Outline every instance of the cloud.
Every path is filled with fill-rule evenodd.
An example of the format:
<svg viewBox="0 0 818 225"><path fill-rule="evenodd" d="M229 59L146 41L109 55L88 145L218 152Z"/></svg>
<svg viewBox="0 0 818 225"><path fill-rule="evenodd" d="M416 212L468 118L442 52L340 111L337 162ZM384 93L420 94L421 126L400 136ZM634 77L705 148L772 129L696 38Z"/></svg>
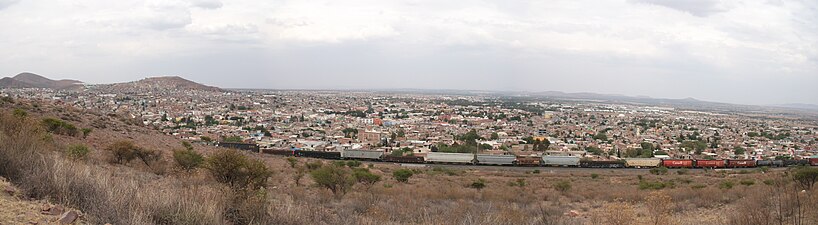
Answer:
<svg viewBox="0 0 818 225"><path fill-rule="evenodd" d="M634 0L635 2L651 4L665 7L683 12L688 13L695 16L702 17L706 17L718 13L726 11L726 9L720 8L718 0Z"/></svg>
<svg viewBox="0 0 818 225"><path fill-rule="evenodd" d="M19 0L0 0L0 10L2 10L15 4L21 1Z"/></svg>
<svg viewBox="0 0 818 225"><path fill-rule="evenodd" d="M194 0L191 2L191 6L198 8L207 9L218 9L222 7L223 7L223 3L221 1L215 0Z"/></svg>

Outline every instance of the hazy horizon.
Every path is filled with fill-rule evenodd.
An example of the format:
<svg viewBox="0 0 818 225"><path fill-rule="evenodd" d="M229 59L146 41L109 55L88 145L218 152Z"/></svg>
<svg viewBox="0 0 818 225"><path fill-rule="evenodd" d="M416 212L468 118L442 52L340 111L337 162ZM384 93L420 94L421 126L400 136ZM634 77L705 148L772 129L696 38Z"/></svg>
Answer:
<svg viewBox="0 0 818 225"><path fill-rule="evenodd" d="M179 76L204 84L226 88L271 89L396 89L582 92L675 99L692 98L708 101L760 105L799 103L818 104L818 92L814 88L818 81L818 2L808 1L625 0L600 2L594 1L471 1L455 2L419 1L356 1L343 3L331 1L251 1L181 0L159 1L74 1L0 0L0 46L7 52L0 57L0 77L11 76L27 71L55 79L75 79L90 83L110 83L131 81L154 76Z"/></svg>

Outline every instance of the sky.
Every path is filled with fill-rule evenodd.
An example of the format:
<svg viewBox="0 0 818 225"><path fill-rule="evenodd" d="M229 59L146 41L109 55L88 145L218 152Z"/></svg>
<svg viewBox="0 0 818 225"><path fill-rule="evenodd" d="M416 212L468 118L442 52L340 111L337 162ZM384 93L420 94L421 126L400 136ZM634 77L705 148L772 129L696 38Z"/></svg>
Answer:
<svg viewBox="0 0 818 225"><path fill-rule="evenodd" d="M153 76L175 75L206 84L229 88L304 89L396 89L400 88L477 90L586 92L667 98L694 98L702 100L746 104L818 103L818 1L734 0L555 0L441 1L437 0L265 1L243 0L0 0L0 78L26 71L52 78L75 79L90 83L109 83L131 81Z"/></svg>

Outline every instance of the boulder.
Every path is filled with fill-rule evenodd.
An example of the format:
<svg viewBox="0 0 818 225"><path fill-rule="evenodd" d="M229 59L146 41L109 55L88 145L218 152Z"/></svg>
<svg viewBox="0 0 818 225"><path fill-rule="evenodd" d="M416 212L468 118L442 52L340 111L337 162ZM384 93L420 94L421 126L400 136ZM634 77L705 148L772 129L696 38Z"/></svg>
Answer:
<svg viewBox="0 0 818 225"><path fill-rule="evenodd" d="M71 210L73 211L68 211L64 213L61 215L59 221L58 219L58 224L71 224L75 222L79 217L79 213L75 211Z"/></svg>

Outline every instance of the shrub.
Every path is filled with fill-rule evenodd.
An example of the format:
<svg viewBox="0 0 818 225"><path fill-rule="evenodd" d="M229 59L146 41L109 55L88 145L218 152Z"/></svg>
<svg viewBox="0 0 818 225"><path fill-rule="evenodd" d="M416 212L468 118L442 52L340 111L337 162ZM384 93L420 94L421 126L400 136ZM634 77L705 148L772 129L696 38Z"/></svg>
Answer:
<svg viewBox="0 0 818 225"><path fill-rule="evenodd" d="M229 185L231 188L239 190L251 190L266 187L266 181L273 174L261 161L254 159L249 159L237 150L233 149L229 149L216 152L206 159L205 167L218 182Z"/></svg>
<svg viewBox="0 0 818 225"><path fill-rule="evenodd" d="M355 160L351 161L348 161L346 164L348 167L353 168L361 166L363 164L359 161Z"/></svg>
<svg viewBox="0 0 818 225"><path fill-rule="evenodd" d="M696 185L692 185L691 188L692 189L701 189L707 187L707 185L703 184L694 184Z"/></svg>
<svg viewBox="0 0 818 225"><path fill-rule="evenodd" d="M305 165L309 171L312 171L321 168L323 166L323 162L321 161L312 161L314 162L309 162L305 163Z"/></svg>
<svg viewBox="0 0 818 225"><path fill-rule="evenodd" d="M111 152L112 156L112 162L119 164L127 163L136 158L135 152L137 151L138 147L129 141L117 141L106 148L107 151Z"/></svg>
<svg viewBox="0 0 818 225"><path fill-rule="evenodd" d="M91 128L82 128L81 130L83 137L84 138L85 138L94 130Z"/></svg>
<svg viewBox="0 0 818 225"><path fill-rule="evenodd" d="M642 175L639 175L637 176L638 180L641 180L639 181L643 180L643 176Z"/></svg>
<svg viewBox="0 0 818 225"><path fill-rule="evenodd" d="M182 141L181 143L184 148L188 150L193 150L194 148L191 143L186 141Z"/></svg>
<svg viewBox="0 0 818 225"><path fill-rule="evenodd" d="M348 171L341 167L334 165L333 164L322 166L322 167L311 172L310 174L314 181L320 186L329 189L334 195L339 196L343 196L347 191L355 182L355 178L352 177Z"/></svg>
<svg viewBox="0 0 818 225"><path fill-rule="evenodd" d="M560 181L553 185L555 190L559 191L560 192L566 192L570 190L572 186L571 185L570 181Z"/></svg>
<svg viewBox="0 0 818 225"><path fill-rule="evenodd" d="M81 159L86 159L88 154L89 154L90 150L87 146L80 144L76 144L68 146L66 153L67 157L74 159L80 160Z"/></svg>
<svg viewBox="0 0 818 225"><path fill-rule="evenodd" d="M593 179L596 179L600 176L598 174L594 173L592 174L591 175L592 180Z"/></svg>
<svg viewBox="0 0 818 225"><path fill-rule="evenodd" d="M142 161L146 166L150 166L153 162L159 161L160 158L161 160L161 152L159 151L149 149L141 148L136 148L134 154L134 155Z"/></svg>
<svg viewBox="0 0 818 225"><path fill-rule="evenodd" d="M516 180L511 182L510 181L508 185L514 187L525 187L527 184L524 178L519 178Z"/></svg>
<svg viewBox="0 0 818 225"><path fill-rule="evenodd" d="M483 179L481 178L477 180L476 181L469 185L469 187L480 190L486 187L486 181Z"/></svg>
<svg viewBox="0 0 818 225"><path fill-rule="evenodd" d="M59 119L51 118L42 119L42 123L48 132L61 135L76 136L79 131L74 125Z"/></svg>
<svg viewBox="0 0 818 225"><path fill-rule="evenodd" d="M459 175L463 173L463 171L453 169L444 167L434 167L431 171L435 173L431 173L429 174L439 173L443 173L450 176L455 176Z"/></svg>
<svg viewBox="0 0 818 225"><path fill-rule="evenodd" d="M291 168L295 168L297 161L298 160L294 157L289 157L287 158L286 159L286 160L291 167Z"/></svg>
<svg viewBox="0 0 818 225"><path fill-rule="evenodd" d="M200 166L204 161L204 157L196 152L190 149L183 150L174 150L173 155L174 160L179 167L184 170L188 172L194 170Z"/></svg>
<svg viewBox="0 0 818 225"><path fill-rule="evenodd" d="M536 174L540 174L542 172L538 169L535 169L535 171L534 169L532 173Z"/></svg>
<svg viewBox="0 0 818 225"><path fill-rule="evenodd" d="M668 173L668 169L665 167L656 167L658 168L653 168L648 171L652 174L657 175L664 175Z"/></svg>
<svg viewBox="0 0 818 225"><path fill-rule="evenodd" d="M729 189L733 188L734 184L732 181L723 181L723 182L719 184L719 188L722 189Z"/></svg>
<svg viewBox="0 0 818 225"><path fill-rule="evenodd" d="M353 172L353 176L357 182L363 184L366 188L367 190L371 188L373 185L381 180L381 176L371 173L368 169L364 169L356 168Z"/></svg>
<svg viewBox="0 0 818 225"><path fill-rule="evenodd" d="M775 181L770 179L766 179L768 180L764 180L763 183L766 185L771 185L775 184Z"/></svg>
<svg viewBox="0 0 818 225"><path fill-rule="evenodd" d="M393 176L397 181L405 183L408 182L409 178L414 174L411 170L405 169L399 169L393 172Z"/></svg>
<svg viewBox="0 0 818 225"><path fill-rule="evenodd" d="M754 185L755 183L755 181L751 180L741 180L739 183L742 185L749 186Z"/></svg>
<svg viewBox="0 0 818 225"><path fill-rule="evenodd" d="M671 188L675 186L675 184L671 182L665 182L657 181L653 182L649 181L640 181L639 185L639 189L642 190L660 190L666 188Z"/></svg>
<svg viewBox="0 0 818 225"><path fill-rule="evenodd" d="M682 168L676 171L678 175L685 175L689 173L689 170L686 168Z"/></svg>
<svg viewBox="0 0 818 225"><path fill-rule="evenodd" d="M649 216L651 224L670 224L670 217L672 216L674 205L672 197L662 192L657 191L649 194L645 199L645 203Z"/></svg>

